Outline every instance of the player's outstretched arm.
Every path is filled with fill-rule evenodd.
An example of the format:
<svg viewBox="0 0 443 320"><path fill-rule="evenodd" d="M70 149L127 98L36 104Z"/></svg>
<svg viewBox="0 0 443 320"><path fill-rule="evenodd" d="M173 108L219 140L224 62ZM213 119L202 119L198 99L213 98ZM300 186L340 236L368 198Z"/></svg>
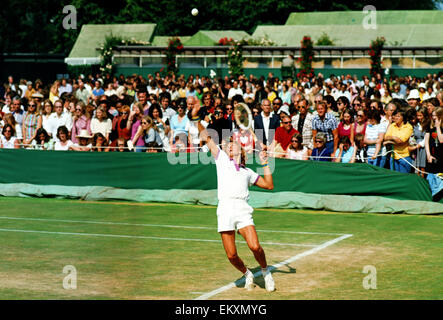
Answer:
<svg viewBox="0 0 443 320"><path fill-rule="evenodd" d="M269 190L273 190L274 187L272 174L270 169L268 165L268 157L266 151L262 151L261 153L260 151L260 158L262 163L262 167L264 171L264 175L259 177L255 185L261 188Z"/></svg>
<svg viewBox="0 0 443 320"><path fill-rule="evenodd" d="M191 120L197 122L197 127L199 131L199 136L201 141L205 141L213 157L217 158L219 150L219 149L217 145L212 139L209 135L207 131L203 126L201 123L198 113L201 107L199 99L195 99L194 105L191 112Z"/></svg>

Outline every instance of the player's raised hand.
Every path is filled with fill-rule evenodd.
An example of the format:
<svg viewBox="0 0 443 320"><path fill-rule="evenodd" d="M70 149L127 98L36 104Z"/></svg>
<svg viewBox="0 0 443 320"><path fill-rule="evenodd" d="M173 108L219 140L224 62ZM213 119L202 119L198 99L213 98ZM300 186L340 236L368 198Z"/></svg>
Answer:
<svg viewBox="0 0 443 320"><path fill-rule="evenodd" d="M192 117L192 118L197 117L199 112L201 108L200 100L197 97L196 99L195 97L194 102L191 113Z"/></svg>

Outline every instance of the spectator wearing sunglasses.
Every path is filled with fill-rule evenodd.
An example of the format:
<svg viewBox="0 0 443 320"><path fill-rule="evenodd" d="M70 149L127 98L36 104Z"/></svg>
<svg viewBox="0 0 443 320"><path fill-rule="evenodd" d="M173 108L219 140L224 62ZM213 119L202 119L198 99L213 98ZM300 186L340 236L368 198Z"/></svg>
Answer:
<svg viewBox="0 0 443 320"><path fill-rule="evenodd" d="M309 158L309 149L305 146L302 144L303 140L303 136L299 133L297 133L292 136L290 145L288 147L286 154L286 158L296 160L308 160Z"/></svg>
<svg viewBox="0 0 443 320"><path fill-rule="evenodd" d="M35 100L31 100L28 105L28 110L25 115L23 119L22 133L23 139L23 144L26 145L30 145L31 143L36 137L37 130L42 127L42 118L37 107ZM30 147L26 146L24 147Z"/></svg>
<svg viewBox="0 0 443 320"><path fill-rule="evenodd" d="M314 148L311 154L311 155L310 159L316 161L329 161L329 163L332 159L331 155L332 151L326 144L326 136L323 132L319 132L315 137L314 142Z"/></svg>
<svg viewBox="0 0 443 320"><path fill-rule="evenodd" d="M280 157L285 157L288 146L291 144L291 140L294 135L299 132L293 128L290 117L285 114L282 119L282 126L276 129L274 139L269 148L272 152L273 149L275 157L282 158Z"/></svg>
<svg viewBox="0 0 443 320"><path fill-rule="evenodd" d="M91 127L90 129L91 122L90 115L86 110L86 105L81 101L79 101L75 106L75 110L73 118L73 125L71 135L71 139L73 143L79 143L77 136L82 130L87 130L88 133L91 134Z"/></svg>

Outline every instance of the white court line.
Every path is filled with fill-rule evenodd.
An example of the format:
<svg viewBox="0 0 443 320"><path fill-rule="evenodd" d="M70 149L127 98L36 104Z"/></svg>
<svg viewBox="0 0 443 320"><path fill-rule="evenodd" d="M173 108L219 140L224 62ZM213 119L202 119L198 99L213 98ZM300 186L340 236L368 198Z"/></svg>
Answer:
<svg viewBox="0 0 443 320"><path fill-rule="evenodd" d="M83 233L65 232L45 231L33 230L11 229L5 229L1 228L0 231L7 232L35 233L44 234L68 235L81 236L111 237L120 238L131 238L142 239L165 240L185 241L206 242L212 242L221 243L221 240L203 239L179 238L162 237L146 236L121 235L109 234L103 234ZM262 244L270 245L285 246L308 247L314 247L318 245L312 244L302 244L286 243L266 242L262 242ZM246 244L246 241L237 241L238 243L242 243Z"/></svg>
<svg viewBox="0 0 443 320"><path fill-rule="evenodd" d="M268 267L271 272L272 271L302 258L315 253L321 250L338 242L353 236L352 234L345 234L342 236L326 242L316 247L302 253L296 255L284 261L274 265ZM237 282L232 282L224 286L202 295L193 300L205 300L230 289L236 287L237 283L241 285L244 281L244 277L236 283ZM254 273L254 277L261 276L261 270Z"/></svg>
<svg viewBox="0 0 443 320"><path fill-rule="evenodd" d="M144 227L157 227L172 228L195 229L216 230L218 229L213 227L195 226L188 226L170 225L148 224L138 224L134 223L114 222L103 221L81 220L74 220L56 219L38 218L18 217L0 216L0 219L14 220L35 221L61 222L72 223L98 224L111 225L139 226ZM261 232L297 234L327 235L345 235L341 233L333 233L311 232L288 231L270 230L263 230L257 229L257 232Z"/></svg>

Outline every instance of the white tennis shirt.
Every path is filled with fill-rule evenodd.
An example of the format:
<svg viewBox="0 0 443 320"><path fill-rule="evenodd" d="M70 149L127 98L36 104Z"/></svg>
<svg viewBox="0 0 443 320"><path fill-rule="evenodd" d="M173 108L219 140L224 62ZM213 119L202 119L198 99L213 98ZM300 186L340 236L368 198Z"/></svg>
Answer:
<svg viewBox="0 0 443 320"><path fill-rule="evenodd" d="M249 186L254 185L258 180L260 176L252 170L236 163L235 160L231 160L224 150L219 149L218 155L215 158L217 174L218 201L237 199L247 201L249 198Z"/></svg>

